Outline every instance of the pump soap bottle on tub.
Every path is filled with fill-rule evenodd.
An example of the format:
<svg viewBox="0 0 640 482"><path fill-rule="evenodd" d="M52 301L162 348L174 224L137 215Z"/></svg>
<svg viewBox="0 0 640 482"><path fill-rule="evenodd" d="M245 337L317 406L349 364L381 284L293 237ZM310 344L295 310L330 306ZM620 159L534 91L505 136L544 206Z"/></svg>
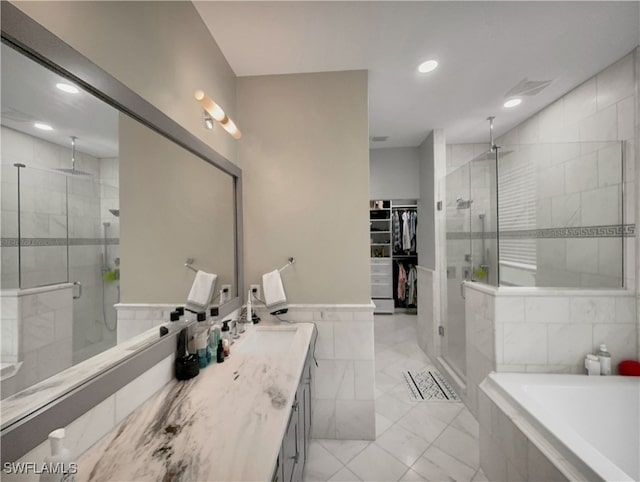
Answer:
<svg viewBox="0 0 640 482"><path fill-rule="evenodd" d="M62 445L66 434L64 427L51 432L48 437L51 449L51 455L45 458L41 473L39 478L40 482L74 482L77 469L77 464L72 462L69 450Z"/></svg>
<svg viewBox="0 0 640 482"><path fill-rule="evenodd" d="M596 354L599 360L600 364L600 371L601 375L611 375L611 354L608 352L605 344L600 344L599 349Z"/></svg>

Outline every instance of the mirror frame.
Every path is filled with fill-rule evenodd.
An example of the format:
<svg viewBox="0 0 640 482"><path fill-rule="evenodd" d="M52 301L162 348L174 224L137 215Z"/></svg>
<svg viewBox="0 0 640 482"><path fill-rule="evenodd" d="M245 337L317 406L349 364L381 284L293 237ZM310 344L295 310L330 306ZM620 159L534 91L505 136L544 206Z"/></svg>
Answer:
<svg viewBox="0 0 640 482"><path fill-rule="evenodd" d="M0 7L1 29L1 40L31 59L75 83L88 92L231 176L234 180L235 212L235 297L220 307L219 316L223 317L242 307L241 291L244 285L242 197L242 170L115 78L64 42L9 2L3 0ZM99 373L93 373L73 389L59 394L52 402L45 404L2 430L0 437L2 463L15 461L45 440L51 431L67 425L171 354L175 353L178 330L150 344Z"/></svg>

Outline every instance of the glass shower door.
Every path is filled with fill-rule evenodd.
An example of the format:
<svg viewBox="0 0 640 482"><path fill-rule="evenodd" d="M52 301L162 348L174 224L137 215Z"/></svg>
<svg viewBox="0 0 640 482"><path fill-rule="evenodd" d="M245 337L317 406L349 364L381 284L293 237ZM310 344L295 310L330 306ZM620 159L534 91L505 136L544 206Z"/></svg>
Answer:
<svg viewBox="0 0 640 482"><path fill-rule="evenodd" d="M466 375L466 359L465 306L462 283L472 278L471 211L472 203L470 181L470 164L466 164L446 176L446 248L447 266L446 275L447 279L446 302L446 307L442 348L442 356L452 369L464 379Z"/></svg>

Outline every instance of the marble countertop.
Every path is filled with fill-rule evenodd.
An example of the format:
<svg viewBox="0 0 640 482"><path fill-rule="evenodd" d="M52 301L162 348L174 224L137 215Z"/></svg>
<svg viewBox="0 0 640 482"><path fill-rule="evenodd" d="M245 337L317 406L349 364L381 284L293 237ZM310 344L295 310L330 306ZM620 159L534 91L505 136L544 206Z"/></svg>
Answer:
<svg viewBox="0 0 640 482"><path fill-rule="evenodd" d="M4 429L81 385L94 377L135 354L140 349L149 346L160 339L158 326L125 342L115 346L48 378L1 401L0 408L1 429ZM190 322L165 323L171 334L189 325Z"/></svg>
<svg viewBox="0 0 640 482"><path fill-rule="evenodd" d="M122 423L79 458L77 480L100 481L180 480L205 481L264 481L271 480L314 329L313 323L298 323L291 325L266 325L262 324L250 326L232 346L231 355L221 364L211 364L192 380L184 381L173 380L127 418ZM295 328L296 332L287 353L242 353L238 350L251 332L258 330L291 330Z"/></svg>

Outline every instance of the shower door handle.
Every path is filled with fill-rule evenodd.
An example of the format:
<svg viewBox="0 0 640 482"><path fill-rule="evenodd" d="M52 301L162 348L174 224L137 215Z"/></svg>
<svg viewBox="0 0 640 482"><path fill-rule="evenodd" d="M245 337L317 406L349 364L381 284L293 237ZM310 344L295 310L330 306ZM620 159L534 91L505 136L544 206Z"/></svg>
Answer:
<svg viewBox="0 0 640 482"><path fill-rule="evenodd" d="M73 299L77 299L81 298L82 294L82 285L80 282L74 281L73 283L74 289L77 285L78 289L78 294L77 296L73 295Z"/></svg>

